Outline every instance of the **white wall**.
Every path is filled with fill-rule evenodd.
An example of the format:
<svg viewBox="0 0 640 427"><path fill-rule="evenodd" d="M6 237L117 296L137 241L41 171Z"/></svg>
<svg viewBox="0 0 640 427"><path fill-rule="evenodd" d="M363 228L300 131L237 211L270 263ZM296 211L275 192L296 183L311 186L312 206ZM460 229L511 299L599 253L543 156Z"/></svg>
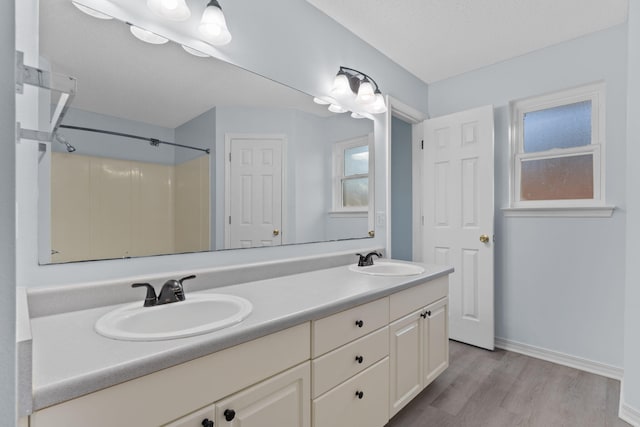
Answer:
<svg viewBox="0 0 640 427"><path fill-rule="evenodd" d="M11 425L16 416L15 374L15 340L16 336L15 301L15 261L16 257L15 244L15 117L14 103L10 101L15 93L14 76L14 17L15 13L13 2L2 4L0 16L0 98L4 100L0 105L0 144L2 145L0 159L0 230L0 291L2 296L0 300L0 381L0 423Z"/></svg>
<svg viewBox="0 0 640 427"><path fill-rule="evenodd" d="M220 57L270 78L314 95L326 94L340 65L361 69L374 77L384 92L424 112L427 104L427 85L422 82L306 2L297 0L276 0L269 2L227 2L223 5L233 37L232 43L220 49ZM18 284L22 286L42 286L114 279L153 272L170 274L174 272L200 268L262 261L294 256L319 254L340 250L357 250L362 247L385 246L387 230L379 229L373 240L322 243L309 245L210 253L176 255L126 260L116 260L63 265L37 266L37 214L37 202L32 195L37 187L37 168L31 164L37 153L27 152L18 162L18 208L24 227L18 227ZM375 123L376 131L375 149L381 165L386 164L386 142L384 138L386 126L383 118L378 118ZM376 211L386 211L386 184L384 167L376 172ZM24 19L19 22L32 27L19 32L36 35L37 19ZM20 7L29 8L36 0L19 0Z"/></svg>
<svg viewBox="0 0 640 427"><path fill-rule="evenodd" d="M626 204L625 200L626 56L626 24L551 47L430 85L429 90L429 113L434 117L482 105L493 104L495 108L495 163L496 249L495 274L496 337L553 350L615 367L623 366L623 350ZM500 209L508 206L509 122L508 101L567 88L603 79L607 83L606 166L606 198L608 203L618 207L611 218L600 219L546 218L505 218Z"/></svg>
<svg viewBox="0 0 640 427"><path fill-rule="evenodd" d="M640 236L640 193L636 187L640 180L640 169L637 164L640 154L640 85L640 0L630 0L628 27L628 78L627 131L627 182L634 185L629 185L627 191L627 233L630 237L627 241L626 267L625 324L624 372L623 389L621 394L624 412L626 405L635 411L635 422L640 426L640 246L640 242L637 237Z"/></svg>

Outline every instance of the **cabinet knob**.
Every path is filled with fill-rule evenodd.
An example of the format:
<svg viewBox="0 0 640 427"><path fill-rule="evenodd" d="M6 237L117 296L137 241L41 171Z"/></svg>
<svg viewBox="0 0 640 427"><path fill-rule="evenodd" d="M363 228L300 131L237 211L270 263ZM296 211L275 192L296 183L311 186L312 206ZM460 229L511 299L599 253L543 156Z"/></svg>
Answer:
<svg viewBox="0 0 640 427"><path fill-rule="evenodd" d="M363 399L364 395L363 391L356 391L355 394L357 398L358 396L358 399Z"/></svg>
<svg viewBox="0 0 640 427"><path fill-rule="evenodd" d="M427 316L430 317L431 315L431 311L427 311Z"/></svg>
<svg viewBox="0 0 640 427"><path fill-rule="evenodd" d="M357 320L354 324L360 328L362 328L364 324L365 323L361 320Z"/></svg>
<svg viewBox="0 0 640 427"><path fill-rule="evenodd" d="M427 312L422 313L420 315L421 317L426 319L427 315Z"/></svg>
<svg viewBox="0 0 640 427"><path fill-rule="evenodd" d="M201 425L204 427L212 427L214 426L214 422L210 420L207 418L206 418L202 421Z"/></svg>
<svg viewBox="0 0 640 427"><path fill-rule="evenodd" d="M223 413L224 416L226 421L232 421L235 417L236 414L234 410L232 409L226 409Z"/></svg>
<svg viewBox="0 0 640 427"><path fill-rule="evenodd" d="M363 356L359 355L355 357L355 360L360 364L362 364L364 359L363 360Z"/></svg>

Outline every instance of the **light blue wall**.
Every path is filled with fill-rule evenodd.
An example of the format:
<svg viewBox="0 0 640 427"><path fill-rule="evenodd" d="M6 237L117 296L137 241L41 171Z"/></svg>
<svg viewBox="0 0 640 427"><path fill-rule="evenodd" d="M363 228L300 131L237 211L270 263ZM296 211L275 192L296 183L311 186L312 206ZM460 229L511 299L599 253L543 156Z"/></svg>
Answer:
<svg viewBox="0 0 640 427"><path fill-rule="evenodd" d="M2 5L0 16L0 99L4 100L0 105L0 144L2 144L0 160L0 291L2 296L0 300L0 424L9 426L13 424L16 416L15 372L15 328L16 324L15 311L16 255L15 181L15 109L12 100L15 92L14 75L15 65L14 18L15 14L13 2L7 2Z"/></svg>
<svg viewBox="0 0 640 427"><path fill-rule="evenodd" d="M640 169L637 164L640 157L640 6L640 0L630 0L628 27L628 78L627 131L627 182L631 184L627 190L627 237L627 248L625 311L625 349L624 353L625 369L622 394L625 404L633 408L640 415L640 239L640 193L636 185L640 182Z"/></svg>
<svg viewBox="0 0 640 427"><path fill-rule="evenodd" d="M412 125L397 118L393 117L391 127L391 198L391 251L393 259L400 259L409 261L413 260L412 249L412 145Z"/></svg>
<svg viewBox="0 0 640 427"><path fill-rule="evenodd" d="M340 64L360 69L374 76L384 92L425 113L427 105L427 85L306 2L298 0L274 0L269 2L228 1L223 5L233 37L232 43L220 49L219 57L263 75L314 95L327 94ZM377 229L375 239L362 241L334 242L299 247L289 246L275 248L168 256L69 264L42 267L37 265L37 239L33 230L37 223L36 215L29 214L35 204L28 195L35 191L33 172L29 165L30 159L25 159L27 163L20 161L17 168L24 170L25 179L20 178L18 200L25 198L20 207L25 213L24 221L28 227L20 231L17 267L19 281L21 286L45 286L114 279L153 272L172 274L177 271L272 260L295 256L320 254L336 251L354 250L375 245L385 246L387 230ZM376 136L375 147L382 165L385 161L386 151L385 144L386 124L383 117L375 119ZM386 191L384 169L376 171L376 210L386 211L385 199ZM20 0L21 5L33 2L35 0Z"/></svg>
<svg viewBox="0 0 640 427"><path fill-rule="evenodd" d="M215 184L215 151L216 129L216 120L215 107L185 123L175 129L175 139L177 143L205 149L210 149L210 155L199 151L179 148L175 149L175 163L178 164L191 160L203 155L209 157L210 203L209 211L210 213L210 244L213 245L216 237L215 220L216 211Z"/></svg>
<svg viewBox="0 0 640 427"><path fill-rule="evenodd" d="M429 112L433 117L491 103L495 108L495 221L496 241L495 282L496 336L502 338L548 349L618 367L623 366L624 294L625 270L626 174L626 47L627 43L626 24L567 42L430 85L429 90ZM607 85L606 94L606 202L618 207L611 218L600 219L548 218L504 218L501 208L508 206L509 170L508 128L509 124L508 101L568 88L604 79Z"/></svg>

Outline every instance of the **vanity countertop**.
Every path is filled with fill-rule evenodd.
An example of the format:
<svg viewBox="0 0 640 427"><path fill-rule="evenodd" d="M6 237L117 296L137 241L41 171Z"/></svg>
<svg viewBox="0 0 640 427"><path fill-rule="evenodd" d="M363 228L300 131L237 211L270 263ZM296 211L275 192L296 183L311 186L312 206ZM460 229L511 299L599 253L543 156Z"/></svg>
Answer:
<svg viewBox="0 0 640 427"><path fill-rule="evenodd" d="M225 329L198 336L162 341L142 342L120 341L106 338L94 332L94 324L98 318L117 307L108 306L46 316L30 319L33 344L33 411L37 410L221 350L312 320L318 319L451 273L454 268L423 264L425 272L420 275L397 277L367 275L351 271L345 266L216 288L200 292L231 294L247 298L253 305L253 312L241 323Z"/></svg>

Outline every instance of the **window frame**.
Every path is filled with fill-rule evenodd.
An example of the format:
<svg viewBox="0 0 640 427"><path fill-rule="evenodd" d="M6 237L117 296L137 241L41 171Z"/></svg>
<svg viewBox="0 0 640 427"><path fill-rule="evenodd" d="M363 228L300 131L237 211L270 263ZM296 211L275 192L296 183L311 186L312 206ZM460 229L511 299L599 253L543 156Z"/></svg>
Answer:
<svg viewBox="0 0 640 427"><path fill-rule="evenodd" d="M543 95L512 101L510 103L511 124L510 129L510 207L504 210L507 215L520 216L610 216L606 211L613 208L605 205L605 116L606 87L603 81ZM583 154L593 156L593 199L567 199L521 200L521 166L524 161L568 157L574 157ZM567 148L557 148L529 153L524 153L524 130L523 121L526 113L577 103L583 101L591 101L591 141L589 145Z"/></svg>
<svg viewBox="0 0 640 427"><path fill-rule="evenodd" d="M375 171L373 134L368 134L340 141L334 143L332 149L332 209L329 213L334 216L358 216L367 217L373 205L374 191L374 181ZM368 205L360 207L344 207L342 204L343 196L342 192L343 190L342 181L346 178L352 179L367 177L368 179ZM344 174L344 153L346 149L364 146L368 146L368 173L353 175L346 177ZM362 142L366 141L366 144Z"/></svg>

